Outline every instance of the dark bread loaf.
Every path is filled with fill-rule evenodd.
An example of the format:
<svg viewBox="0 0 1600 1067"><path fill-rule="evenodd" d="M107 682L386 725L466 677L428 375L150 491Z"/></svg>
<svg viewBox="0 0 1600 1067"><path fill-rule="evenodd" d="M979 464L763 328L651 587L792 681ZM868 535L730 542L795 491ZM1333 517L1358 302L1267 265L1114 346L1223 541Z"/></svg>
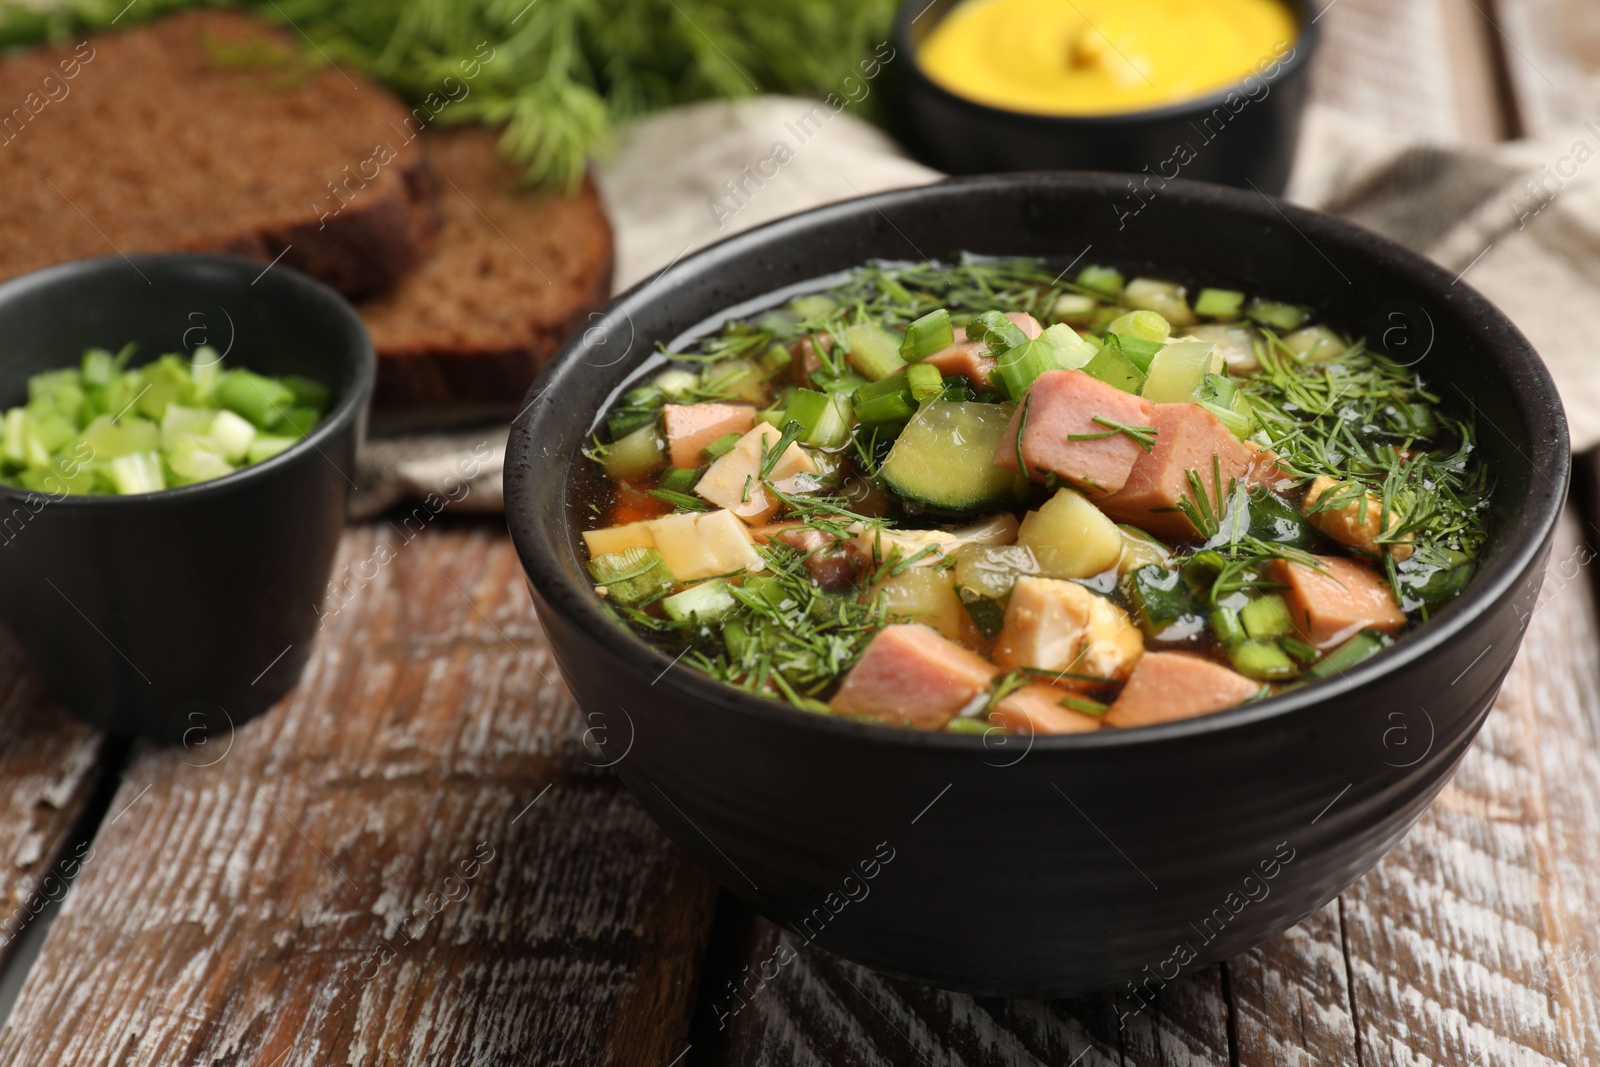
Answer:
<svg viewBox="0 0 1600 1067"><path fill-rule="evenodd" d="M486 129L458 129L423 136L436 178L443 223L433 253L392 290L359 306L380 356L375 403L380 408L454 407L483 411L514 411L538 371L556 349L609 295L613 249L610 229L594 187L588 182L575 196L520 190L518 170L496 155L497 134Z"/></svg>
<svg viewBox="0 0 1600 1067"><path fill-rule="evenodd" d="M204 11L179 15L136 30L93 37L73 47L34 50L0 61L0 244L0 279L74 258L156 251L223 251L296 267L353 296L383 290L424 257L437 223L427 165L404 105L386 90L350 71L305 61L290 35L240 13Z"/></svg>

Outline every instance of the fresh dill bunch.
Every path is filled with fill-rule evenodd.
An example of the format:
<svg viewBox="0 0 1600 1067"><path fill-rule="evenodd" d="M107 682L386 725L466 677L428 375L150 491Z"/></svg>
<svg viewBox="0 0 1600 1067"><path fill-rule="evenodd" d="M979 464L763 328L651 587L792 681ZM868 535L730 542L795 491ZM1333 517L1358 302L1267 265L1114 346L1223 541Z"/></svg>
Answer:
<svg viewBox="0 0 1600 1067"><path fill-rule="evenodd" d="M861 99L862 62L886 41L894 0L474 0L241 0L235 5L292 28L312 56L366 72L414 104L442 91L448 76L471 90L438 113L441 124L481 123L503 129L501 152L525 168L530 183L577 188L591 158L606 154L618 123L672 104L769 92ZM130 7L122 0L68 0L47 11L19 0L0 0L0 46L60 41L80 32L127 27L175 10L206 5L210 0L144 0ZM463 79L463 64L477 63L475 77Z"/></svg>

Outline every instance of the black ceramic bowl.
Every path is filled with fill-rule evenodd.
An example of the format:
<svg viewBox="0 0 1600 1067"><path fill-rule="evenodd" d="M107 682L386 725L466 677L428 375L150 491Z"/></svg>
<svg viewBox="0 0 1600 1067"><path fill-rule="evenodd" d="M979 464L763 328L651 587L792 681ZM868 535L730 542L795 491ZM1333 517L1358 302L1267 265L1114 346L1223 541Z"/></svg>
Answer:
<svg viewBox="0 0 1600 1067"><path fill-rule="evenodd" d="M1140 175L1119 189L1131 211L1173 178L1217 182L1279 194L1286 188L1308 93L1308 69L1319 39L1308 0L1286 0L1296 16L1300 32L1283 53L1266 56L1258 70L1227 89L1157 109L1096 116L1050 116L1010 111L969 100L938 85L919 67L915 54L930 30L961 0L907 0L900 9L892 32L893 61L886 69L889 124L894 135L921 161L946 173L963 174L1061 169L1126 171Z"/></svg>
<svg viewBox="0 0 1600 1067"><path fill-rule="evenodd" d="M56 698L80 718L109 732L197 742L265 710L295 683L309 654L344 516L357 440L375 375L372 345L356 312L330 288L291 270L220 256L145 255L73 262L0 284L0 409L25 401L29 375L75 364L84 348L139 344L135 362L209 343L232 365L271 375L300 374L325 383L333 396L328 416L307 438L274 458L210 482L137 496L51 496L0 485L0 615Z"/></svg>
<svg viewBox="0 0 1600 1067"><path fill-rule="evenodd" d="M1523 336L1487 301L1433 263L1355 225L1248 193L1203 184L1173 184L1126 228L1115 217L1122 177L1085 173L965 179L822 207L725 240L620 297L590 331L570 342L536 385L512 432L506 478L508 520L560 668L589 721L587 738L679 845L737 895L799 936L873 968L944 987L994 995L1043 996L1114 985L1127 1012L1142 1003L1124 983L1150 981L1148 995L1179 971L1233 955L1300 921L1354 881L1396 843L1448 779L1492 705L1536 597L1570 467L1564 415L1549 375ZM1452 406L1476 409L1481 451L1496 477L1492 539L1474 584L1430 622L1339 679L1199 719L1125 731L1007 740L893 729L801 712L720 685L666 657L604 615L585 575L573 516L585 466L577 454L612 396L660 362L653 349L717 326L727 309L764 306L773 292L872 260L972 252L1088 259L1303 301L1409 355Z"/></svg>

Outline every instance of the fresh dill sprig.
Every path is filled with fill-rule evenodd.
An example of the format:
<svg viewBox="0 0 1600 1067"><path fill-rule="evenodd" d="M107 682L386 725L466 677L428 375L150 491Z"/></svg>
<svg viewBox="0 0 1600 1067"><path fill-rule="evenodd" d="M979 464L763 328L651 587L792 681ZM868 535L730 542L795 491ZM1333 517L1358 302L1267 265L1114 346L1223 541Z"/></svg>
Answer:
<svg viewBox="0 0 1600 1067"><path fill-rule="evenodd" d="M1067 441L1089 441L1106 439L1119 435L1126 436L1147 453L1152 452L1158 431L1155 427L1128 425L1104 416L1093 416L1092 421L1097 424L1108 428L1105 432L1072 434L1067 435Z"/></svg>

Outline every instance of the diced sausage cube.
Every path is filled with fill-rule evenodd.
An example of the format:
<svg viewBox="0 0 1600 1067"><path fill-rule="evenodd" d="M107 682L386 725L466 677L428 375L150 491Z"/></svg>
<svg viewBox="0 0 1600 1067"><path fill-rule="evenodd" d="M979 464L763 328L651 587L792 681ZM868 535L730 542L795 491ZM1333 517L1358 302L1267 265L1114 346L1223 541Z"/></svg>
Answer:
<svg viewBox="0 0 1600 1067"><path fill-rule="evenodd" d="M1272 578L1281 585L1297 630L1306 642L1321 650L1332 649L1365 628L1393 634L1404 628L1406 619L1386 582L1370 566L1342 557L1317 556L1321 569L1283 560L1275 561Z"/></svg>
<svg viewBox="0 0 1600 1067"><path fill-rule="evenodd" d="M1200 656L1178 652L1151 652L1142 657L1119 695L1103 718L1103 725L1110 727L1132 727L1192 718L1236 705L1261 692L1261 684Z"/></svg>
<svg viewBox="0 0 1600 1067"><path fill-rule="evenodd" d="M923 361L936 367L944 377L965 376L977 390L984 390L991 387L991 377L997 366L997 360L987 354L987 347L981 343L962 340L952 344L931 354Z"/></svg>
<svg viewBox="0 0 1600 1067"><path fill-rule="evenodd" d="M675 467L691 470L701 467L704 448L730 433L745 434L754 425L754 408L748 405L717 403L667 404L662 411L671 464Z"/></svg>
<svg viewBox="0 0 1600 1067"><path fill-rule="evenodd" d="M1051 684L1077 689L1092 688L1126 678L1144 651L1143 633L1120 607L1073 581L1026 576L1017 578L994 650L995 663L1008 668L1028 667L1060 674Z"/></svg>
<svg viewBox="0 0 1600 1067"><path fill-rule="evenodd" d="M764 449L775 447L781 436L779 429L763 423L750 430L726 453L713 462L694 487L695 493L754 526L764 524L779 507L780 502L765 490L760 474ZM790 492L804 488L797 480L818 471L814 460L797 443L791 443L769 471L768 480L781 491Z"/></svg>
<svg viewBox="0 0 1600 1067"><path fill-rule="evenodd" d="M1186 515L1176 509L1180 501L1193 499L1188 472L1198 474L1205 498L1214 513L1219 497L1226 508L1230 484L1246 479L1254 455L1207 410L1193 403L1154 404L1147 423L1157 431L1151 453L1140 452L1124 485L1110 495L1094 499L1106 514L1166 540L1200 540L1200 533Z"/></svg>
<svg viewBox="0 0 1600 1067"><path fill-rule="evenodd" d="M1035 380L1018 408L996 453L995 464L1010 470L1018 469L1017 428L1022 427L1021 456L1031 480L1042 481L1051 472L1082 489L1096 501L1123 488L1144 452L1133 438L1094 421L1097 417L1126 426L1150 426L1153 404L1077 370L1045 372ZM1086 435L1091 439L1069 440L1075 435Z"/></svg>
<svg viewBox="0 0 1600 1067"><path fill-rule="evenodd" d="M994 665L921 624L895 624L884 628L873 639L854 668L849 672L829 706L837 713L930 730L943 729L960 709L985 692L999 671Z"/></svg>
<svg viewBox="0 0 1600 1067"><path fill-rule="evenodd" d="M1098 717L1069 709L1060 704L1062 697L1068 695L1065 690L1049 685L1029 685L1016 690L1002 699L990 714L990 721L1010 732L1023 735L1061 733L1079 733L1097 730L1102 725Z"/></svg>
<svg viewBox="0 0 1600 1067"><path fill-rule="evenodd" d="M1410 558L1414 550L1410 533L1386 545L1377 539L1383 529L1381 498L1369 493L1355 493L1332 478L1320 475L1311 482L1303 501L1303 509L1310 524L1336 542L1373 556L1382 556L1385 546L1396 561L1403 561ZM1316 504L1329 492L1336 493L1335 499L1349 502L1318 509ZM1400 525L1402 520L1392 511L1388 517L1387 529L1392 529Z"/></svg>

